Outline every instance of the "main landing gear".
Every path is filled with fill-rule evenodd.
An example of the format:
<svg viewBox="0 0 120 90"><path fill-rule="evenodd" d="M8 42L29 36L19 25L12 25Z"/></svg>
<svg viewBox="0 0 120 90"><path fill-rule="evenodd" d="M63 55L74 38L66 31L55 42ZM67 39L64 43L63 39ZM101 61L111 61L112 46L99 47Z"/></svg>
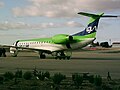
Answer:
<svg viewBox="0 0 120 90"><path fill-rule="evenodd" d="M60 59L61 61L61 59L65 60L65 59L69 60L71 57L72 52L68 52L60 51L62 52L57 52L55 56L55 59Z"/></svg>
<svg viewBox="0 0 120 90"><path fill-rule="evenodd" d="M61 59L65 60L65 59L69 60L71 58L72 52L65 51L61 51L59 52L55 52L51 53L54 58L57 59L61 60ZM39 52L39 55L40 59L45 59L46 57L45 53L43 52Z"/></svg>
<svg viewBox="0 0 120 90"><path fill-rule="evenodd" d="M46 55L45 54L41 52L40 54L39 52L40 58L41 59L45 59L46 57Z"/></svg>

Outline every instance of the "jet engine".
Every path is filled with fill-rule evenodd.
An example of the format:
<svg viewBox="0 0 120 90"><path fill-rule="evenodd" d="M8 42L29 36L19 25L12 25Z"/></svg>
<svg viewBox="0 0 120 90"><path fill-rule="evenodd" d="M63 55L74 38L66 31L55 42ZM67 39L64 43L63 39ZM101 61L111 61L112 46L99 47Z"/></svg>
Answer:
<svg viewBox="0 0 120 90"><path fill-rule="evenodd" d="M73 41L73 37L65 34L60 34L56 35L52 37L52 41L57 44L64 44L69 43Z"/></svg>

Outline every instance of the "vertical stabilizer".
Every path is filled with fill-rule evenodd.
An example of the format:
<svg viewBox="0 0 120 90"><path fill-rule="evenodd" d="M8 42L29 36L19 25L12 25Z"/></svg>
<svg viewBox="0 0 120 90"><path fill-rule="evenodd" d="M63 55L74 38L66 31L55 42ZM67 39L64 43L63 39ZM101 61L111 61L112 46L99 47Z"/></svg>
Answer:
<svg viewBox="0 0 120 90"><path fill-rule="evenodd" d="M94 38L96 35L96 30L98 27L98 25L100 17L102 17L104 13L98 14L99 15L95 14L93 14L81 12L79 13L77 14L79 14L90 17L90 19L86 28L84 28L86 29L82 31L72 35L73 36L82 36L92 34L93 34L92 37ZM91 36L92 35L90 35L90 36Z"/></svg>

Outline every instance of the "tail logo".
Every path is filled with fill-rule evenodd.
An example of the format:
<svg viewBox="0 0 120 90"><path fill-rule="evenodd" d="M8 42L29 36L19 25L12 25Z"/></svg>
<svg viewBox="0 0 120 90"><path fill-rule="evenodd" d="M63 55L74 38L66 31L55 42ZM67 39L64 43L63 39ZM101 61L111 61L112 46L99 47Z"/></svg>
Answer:
<svg viewBox="0 0 120 90"><path fill-rule="evenodd" d="M86 28L86 32L89 33L93 32L91 31L96 31L97 27L95 25L93 28L90 26Z"/></svg>

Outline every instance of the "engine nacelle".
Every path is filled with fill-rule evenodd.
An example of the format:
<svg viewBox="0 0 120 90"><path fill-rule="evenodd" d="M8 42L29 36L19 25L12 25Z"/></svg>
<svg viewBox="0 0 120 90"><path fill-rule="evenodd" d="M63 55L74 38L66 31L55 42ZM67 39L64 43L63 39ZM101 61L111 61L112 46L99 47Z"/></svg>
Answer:
<svg viewBox="0 0 120 90"><path fill-rule="evenodd" d="M57 44L64 44L69 43L73 41L73 37L65 34L60 34L56 35L52 37L52 41Z"/></svg>

